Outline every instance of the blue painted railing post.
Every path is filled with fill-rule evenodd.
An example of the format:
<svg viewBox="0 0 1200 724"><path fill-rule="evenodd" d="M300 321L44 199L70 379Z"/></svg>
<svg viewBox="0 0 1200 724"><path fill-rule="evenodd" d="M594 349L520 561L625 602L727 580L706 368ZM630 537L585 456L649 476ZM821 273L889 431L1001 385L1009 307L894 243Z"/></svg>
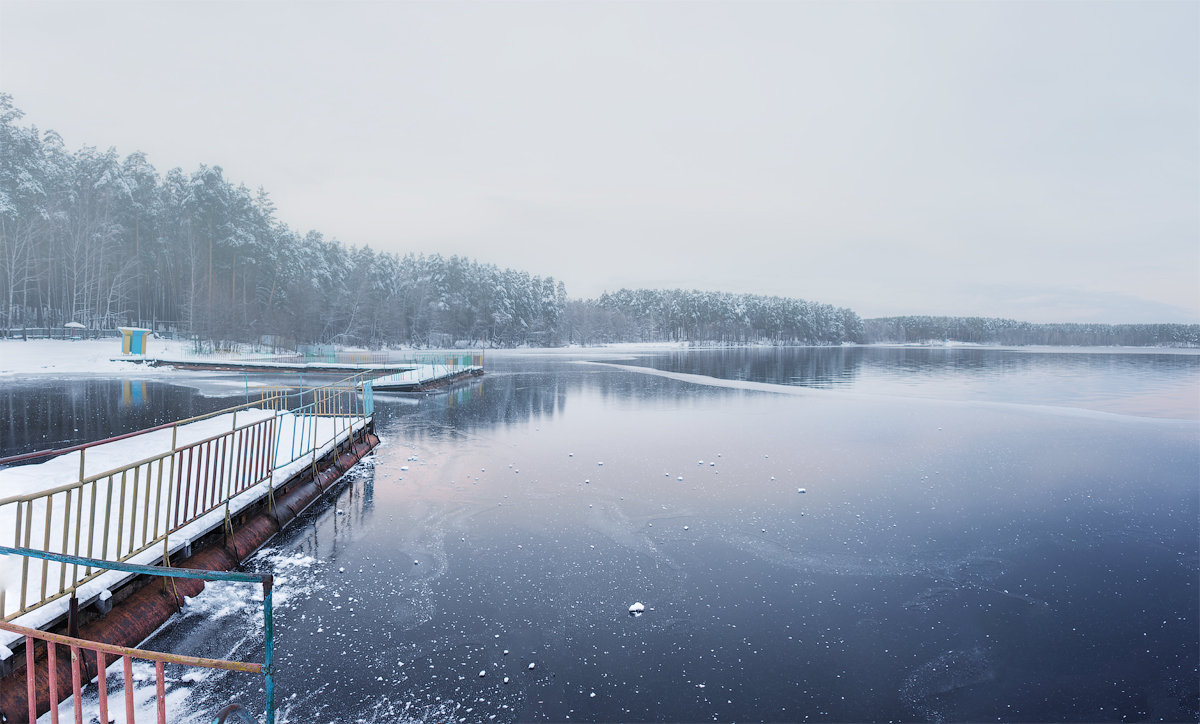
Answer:
<svg viewBox="0 0 1200 724"><path fill-rule="evenodd" d="M265 648L264 664L266 701L265 724L274 724L275 718L274 691L274 673L273 598L273 579L269 574L263 582L264 594L264 614Z"/></svg>

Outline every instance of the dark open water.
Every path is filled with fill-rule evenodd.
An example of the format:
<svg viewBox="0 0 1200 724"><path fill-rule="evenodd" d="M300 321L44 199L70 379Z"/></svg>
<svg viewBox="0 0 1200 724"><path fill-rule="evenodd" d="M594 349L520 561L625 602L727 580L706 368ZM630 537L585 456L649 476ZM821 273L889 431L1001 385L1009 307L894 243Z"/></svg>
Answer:
<svg viewBox="0 0 1200 724"><path fill-rule="evenodd" d="M1192 355L1112 355L870 349L866 350L761 350L652 355L619 363L730 380L779 383L780 393L690 382L618 367L581 364L564 357L490 355L488 376L451 392L423 398L377 396L381 445L371 464L357 468L333 503L297 523L254 566L276 572L280 696L287 721L1195 721L1198 705L1200 530L1200 357ZM262 659L246 589L212 589L187 607L182 621L151 643L184 653ZM232 696L256 707L253 678L213 675L175 688L200 721ZM646 604L643 616L628 614L633 602Z"/></svg>

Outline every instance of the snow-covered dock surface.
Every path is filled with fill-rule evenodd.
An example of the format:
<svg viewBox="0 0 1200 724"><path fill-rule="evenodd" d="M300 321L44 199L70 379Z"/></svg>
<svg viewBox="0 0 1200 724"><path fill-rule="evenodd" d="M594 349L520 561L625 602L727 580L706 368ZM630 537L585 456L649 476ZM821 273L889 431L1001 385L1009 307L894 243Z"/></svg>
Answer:
<svg viewBox="0 0 1200 724"><path fill-rule="evenodd" d="M354 363L279 361L270 356L262 357L249 356L241 357L189 357L185 355L167 356L141 355L130 355L121 357L113 357L112 362L131 362L152 366L171 366L183 369L194 368L198 369L225 368L244 370L260 370L272 372L286 371L307 372L342 372L347 373L362 372L401 373L411 371L419 365L403 363Z"/></svg>
<svg viewBox="0 0 1200 724"><path fill-rule="evenodd" d="M458 377L481 374L484 368L477 366L466 366L421 364L415 366L410 370L380 377L372 381L373 388L377 391L404 391L417 390L430 386L435 386L452 380Z"/></svg>
<svg viewBox="0 0 1200 724"><path fill-rule="evenodd" d="M365 425L362 417L308 416L310 426L306 429L291 412L249 409L236 411L238 428L277 415L278 443L275 447L274 471L271 477L230 498L229 509L232 516L263 499L269 493L268 483L279 486L310 464L313 456L306 439L326 440L316 447L316 457L322 457ZM87 448L84 460L85 476L97 475L171 452L172 429L165 429ZM61 454L42 463L0 469L0 490L5 498L38 493L78 481L80 452ZM167 546L173 553L224 523L224 504L170 533ZM177 448L232 430L234 412L178 426ZM10 615L19 605L23 557L2 554L0 558L0 588L5 594L5 615ZM14 624L41 629L66 613L69 596L64 596L14 619ZM111 570L78 587L77 596L85 606L104 591L113 589L132 575ZM43 562L30 560L27 587L28 600L37 600L40 590ZM127 560L134 564L161 564L164 544L160 541ZM16 505L0 506L0 531L16 531ZM56 551L63 534L61 515L55 515L50 531L51 549ZM120 521L117 515L110 516L108 538L115 542ZM20 636L0 631L0 645L8 646ZM52 585L57 585L58 563L48 563ZM35 525L44 518L44 503L33 515ZM167 520L166 497L159 500L163 520ZM302 431L306 440L293 441L294 431ZM98 541L105 533L101 530L92 532ZM149 511L139 511L139 521L144 513L154 514L153 504ZM296 457L300 444L304 453ZM315 436L310 423L315 420Z"/></svg>

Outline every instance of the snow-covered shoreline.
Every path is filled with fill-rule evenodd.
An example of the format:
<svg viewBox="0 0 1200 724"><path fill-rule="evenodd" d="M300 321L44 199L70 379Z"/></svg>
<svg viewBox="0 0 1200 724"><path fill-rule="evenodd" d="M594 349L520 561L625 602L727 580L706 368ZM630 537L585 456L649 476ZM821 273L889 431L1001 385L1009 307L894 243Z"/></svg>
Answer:
<svg viewBox="0 0 1200 724"><path fill-rule="evenodd" d="M95 340L0 340L0 382L17 376L64 375L156 378L176 376L185 373L169 366L149 367L137 363L133 357L121 359L120 340L111 338ZM530 356L576 357L580 356L607 357L695 350L762 348L755 345L713 346L674 342L618 343L590 346L497 348L484 350L485 356L504 358ZM846 345L841 348L870 348L972 350L1003 350L1029 353L1200 355L1199 348L1156 347L989 346L958 343L894 344ZM189 356L191 342L161 339L150 340L150 357L184 359ZM416 354L429 354L427 350L412 350ZM404 352L397 350L393 353L399 356ZM812 349L832 349L826 346Z"/></svg>

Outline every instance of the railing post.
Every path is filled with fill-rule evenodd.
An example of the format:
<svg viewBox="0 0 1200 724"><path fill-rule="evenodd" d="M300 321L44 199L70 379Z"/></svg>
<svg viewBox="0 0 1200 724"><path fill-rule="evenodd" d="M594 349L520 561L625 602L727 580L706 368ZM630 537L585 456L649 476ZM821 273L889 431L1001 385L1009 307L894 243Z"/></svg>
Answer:
<svg viewBox="0 0 1200 724"><path fill-rule="evenodd" d="M273 612L273 579L269 574L263 583L264 597L264 624L265 646L264 666L265 678L266 701L265 724L274 724L275 718L274 693L274 635Z"/></svg>
<svg viewBox="0 0 1200 724"><path fill-rule="evenodd" d="M267 462L268 488L268 497L270 508L273 514L276 512L274 489L274 474L278 460L278 456L281 437L280 411L276 409L273 412L271 427L274 440L268 445L271 457ZM286 397L284 401L286 405Z"/></svg>
<svg viewBox="0 0 1200 724"><path fill-rule="evenodd" d="M172 430L172 439L170 461L168 468L168 495L166 507L167 516L164 527L163 540L163 565L168 567L170 563L169 554L169 537L171 529L171 519L170 514L174 491L175 479L174 471L178 449L177 445L178 425L173 425ZM163 579L164 591L167 581Z"/></svg>
<svg viewBox="0 0 1200 724"><path fill-rule="evenodd" d="M34 647L35 639L27 635L25 639L26 666L27 678L27 693L28 721L31 723L37 721L36 711L37 707L36 697L35 678L32 674L35 670L35 652Z"/></svg>
<svg viewBox="0 0 1200 724"><path fill-rule="evenodd" d="M230 511L230 491L237 466L236 461L236 456L231 449L229 456L229 473L226 477L226 482L224 494L225 510L224 516L225 520L225 529L228 536L232 538L233 534L233 528ZM236 424L237 412L235 409L232 416L233 421L229 439L231 447L236 444L236 434L237 428ZM221 467L225 468L224 461Z"/></svg>
<svg viewBox="0 0 1200 724"><path fill-rule="evenodd" d="M20 601L19 611L24 611L26 607L27 599L29 559L27 558L23 560L22 567ZM32 522L32 512L33 502L30 500L25 502L25 506L26 510L24 547L30 548ZM18 521L18 532L20 529L19 521L20 517L20 509L18 505L17 513Z"/></svg>

